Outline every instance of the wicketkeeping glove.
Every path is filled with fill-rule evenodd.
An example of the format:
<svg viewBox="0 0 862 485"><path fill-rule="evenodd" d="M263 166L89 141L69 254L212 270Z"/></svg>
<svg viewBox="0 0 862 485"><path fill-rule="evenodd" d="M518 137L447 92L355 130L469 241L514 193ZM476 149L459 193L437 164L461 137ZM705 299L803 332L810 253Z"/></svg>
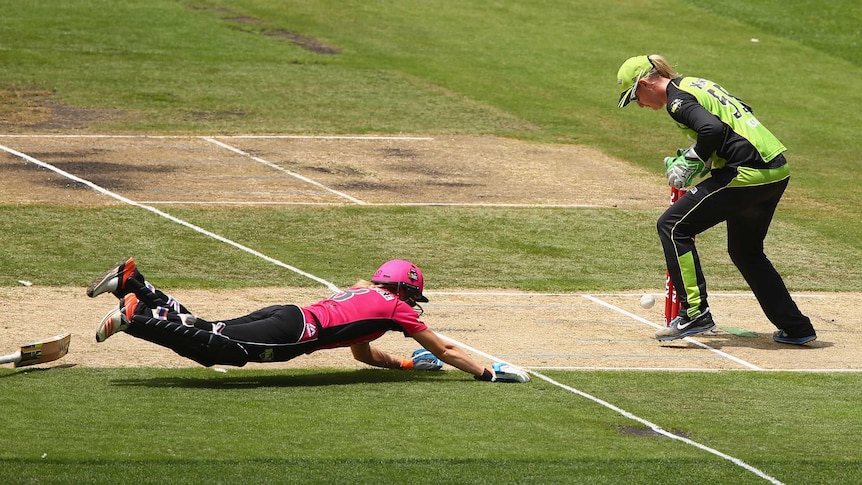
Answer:
<svg viewBox="0 0 862 485"><path fill-rule="evenodd" d="M666 168L666 174L669 185L678 189L690 186L695 176L705 176L709 171L710 167L704 164L693 149L678 149L676 157L666 157L664 161Z"/></svg>
<svg viewBox="0 0 862 485"><path fill-rule="evenodd" d="M421 348L414 351L411 359L405 359L401 366L403 368L407 368L415 370L432 371L437 371L442 370L443 362L432 353L424 348Z"/></svg>

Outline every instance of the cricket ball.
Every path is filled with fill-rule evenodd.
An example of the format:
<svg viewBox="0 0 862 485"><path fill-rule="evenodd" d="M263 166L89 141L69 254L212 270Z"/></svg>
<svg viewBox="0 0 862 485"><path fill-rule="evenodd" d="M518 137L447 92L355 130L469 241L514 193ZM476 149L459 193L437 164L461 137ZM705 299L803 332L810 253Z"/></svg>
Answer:
<svg viewBox="0 0 862 485"><path fill-rule="evenodd" d="M649 309L653 307L655 303L655 299L652 295L648 294L645 294L641 297L640 302L640 306L646 309Z"/></svg>

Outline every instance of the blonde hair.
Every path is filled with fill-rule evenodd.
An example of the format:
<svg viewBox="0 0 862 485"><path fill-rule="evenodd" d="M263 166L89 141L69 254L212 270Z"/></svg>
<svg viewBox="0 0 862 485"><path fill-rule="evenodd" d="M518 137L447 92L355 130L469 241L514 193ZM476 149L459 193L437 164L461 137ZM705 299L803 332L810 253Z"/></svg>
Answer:
<svg viewBox="0 0 862 485"><path fill-rule="evenodd" d="M399 298L398 291L399 293L397 283L384 283L386 284L374 283L363 279L359 279L355 284L350 287L353 288L381 288Z"/></svg>
<svg viewBox="0 0 862 485"><path fill-rule="evenodd" d="M652 78L659 76L664 78L673 79L679 77L679 73L675 70L663 56L656 54L647 56L654 68L644 77Z"/></svg>

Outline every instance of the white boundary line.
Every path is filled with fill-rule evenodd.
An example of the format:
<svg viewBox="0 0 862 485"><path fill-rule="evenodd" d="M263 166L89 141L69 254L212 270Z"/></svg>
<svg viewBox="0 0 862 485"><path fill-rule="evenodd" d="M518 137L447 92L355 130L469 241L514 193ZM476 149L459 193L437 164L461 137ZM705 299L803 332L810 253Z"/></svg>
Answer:
<svg viewBox="0 0 862 485"><path fill-rule="evenodd" d="M237 248L272 263L298 273L324 285L331 290L339 291L335 285L323 279L276 260L250 248L177 218L152 207L139 203L103 188L91 182L64 171L47 163L38 160L30 156L7 147L0 145L0 149L54 172L76 182L81 183L100 193L130 205L144 209L174 222ZM603 400L574 388L558 382L535 371L527 371L535 376L553 385L599 404L629 419L647 426L655 432L666 437L677 440L727 460L776 485L783 485L783 483L741 460L687 438L682 437L666 431L657 425ZM494 361L506 362L491 355L469 346L442 334L437 334L443 339L470 351ZM587 295L581 295L586 298L639 319L639 317ZM643 320L651 325L657 325L650 322Z"/></svg>
<svg viewBox="0 0 862 485"><path fill-rule="evenodd" d="M635 421L648 427L653 431L661 435L687 444L722 458L776 485L784 485L782 482L771 476L739 459L687 438L666 431L658 425L592 395L554 380L534 370L526 370L531 374L553 385L594 402L623 416L628 419ZM491 354L486 353L462 343L447 336L437 333L442 339L492 361L501 362L518 367L518 366L500 359Z"/></svg>
<svg viewBox="0 0 862 485"><path fill-rule="evenodd" d="M775 478L752 466L741 460L687 438L674 434L663 429L658 425L631 413L597 397L561 383L535 371L531 371L530 373L543 380L551 384L599 404L629 419L642 424L648 427L653 431L668 438L679 441L707 452L722 458L762 478L767 481L776 485L783 485L783 483Z"/></svg>

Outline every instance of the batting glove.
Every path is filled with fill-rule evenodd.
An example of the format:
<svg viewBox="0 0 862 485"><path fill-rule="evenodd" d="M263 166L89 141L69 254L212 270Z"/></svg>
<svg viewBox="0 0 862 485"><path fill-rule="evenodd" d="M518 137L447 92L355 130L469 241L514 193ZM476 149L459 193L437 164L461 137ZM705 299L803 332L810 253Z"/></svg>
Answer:
<svg viewBox="0 0 862 485"><path fill-rule="evenodd" d="M402 363L401 368L426 371L437 371L442 370L443 362L432 353L424 348L421 348L414 351L411 359L405 359Z"/></svg>
<svg viewBox="0 0 862 485"><path fill-rule="evenodd" d="M702 176L709 172L709 166L706 166L693 149L678 149L676 157L666 157L664 161L666 168L666 175L669 185L678 189L690 186L695 176Z"/></svg>
<svg viewBox="0 0 862 485"><path fill-rule="evenodd" d="M525 371L510 365L502 363L492 363L492 371L485 369L484 373L480 376L475 376L475 379L485 381L507 383L525 383L530 381L530 377Z"/></svg>

